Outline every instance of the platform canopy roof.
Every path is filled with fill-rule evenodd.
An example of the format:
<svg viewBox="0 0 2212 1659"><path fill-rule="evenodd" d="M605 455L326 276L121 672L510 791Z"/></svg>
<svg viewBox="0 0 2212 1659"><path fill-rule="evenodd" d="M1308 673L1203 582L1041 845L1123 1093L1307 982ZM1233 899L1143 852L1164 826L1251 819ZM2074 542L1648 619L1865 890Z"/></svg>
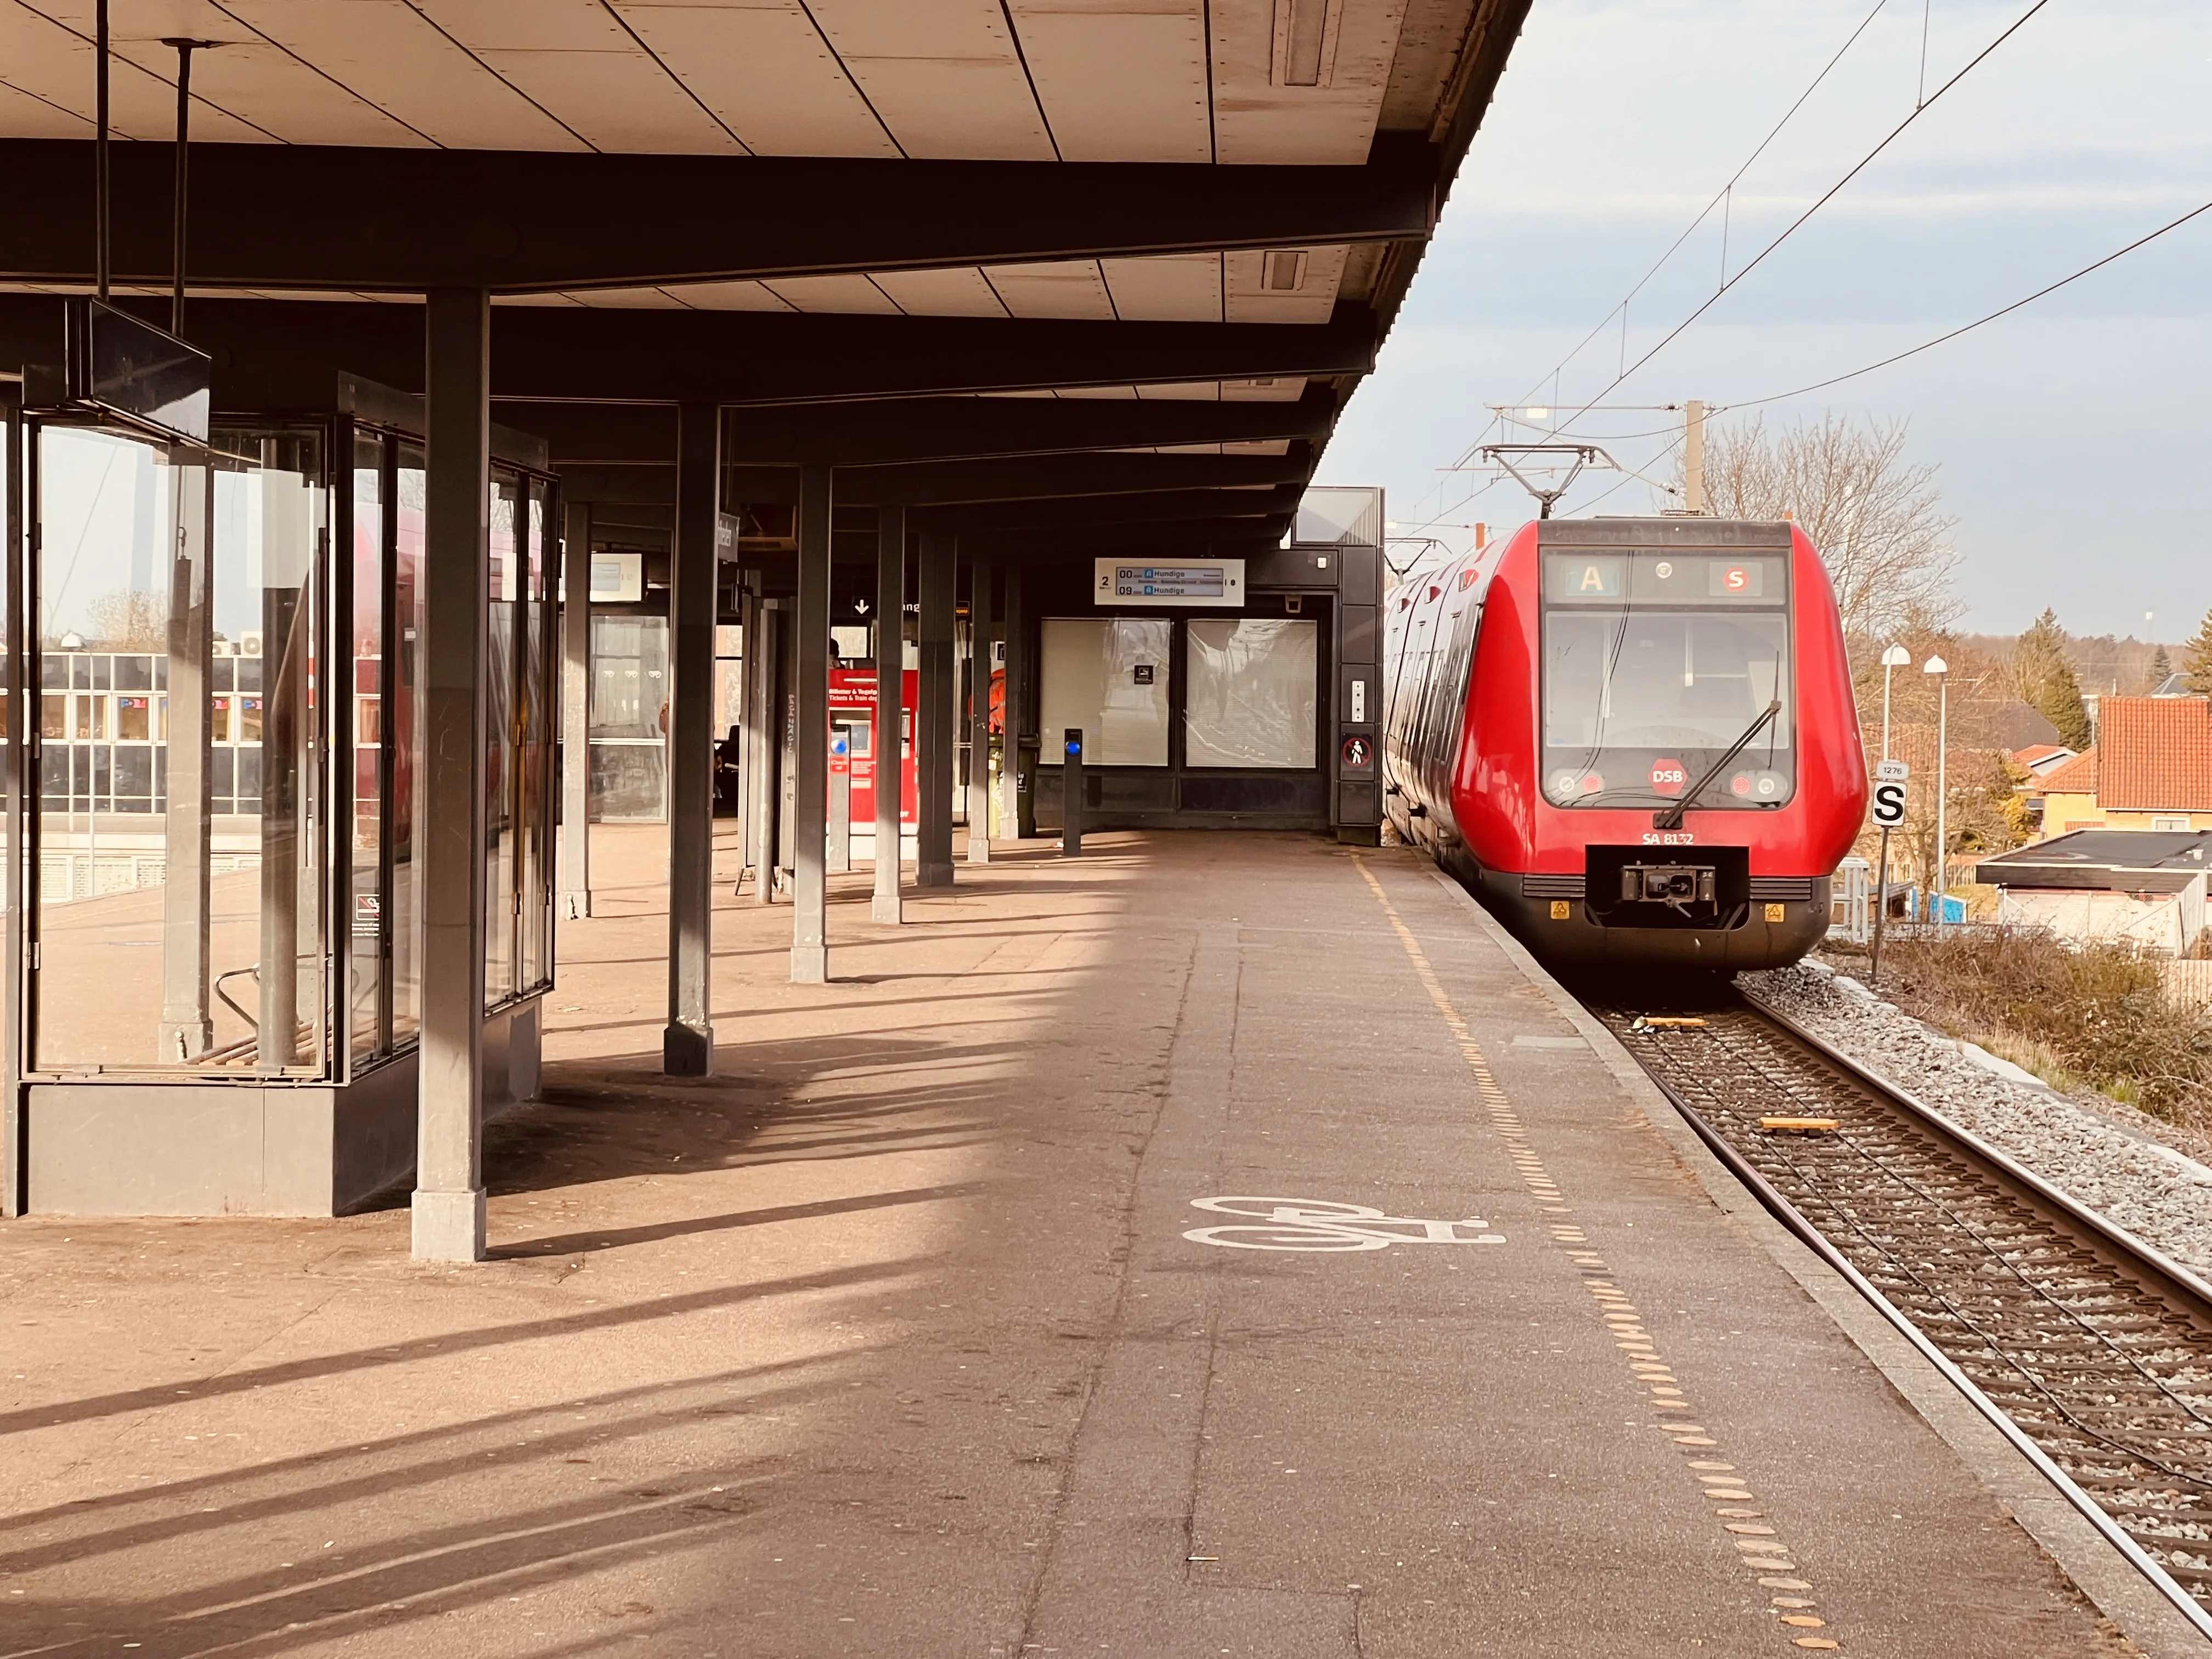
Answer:
<svg viewBox="0 0 2212 1659"><path fill-rule="evenodd" d="M1529 0L112 0L115 291L158 307L169 286L178 40L207 42L193 52L189 335L216 352L218 404L239 410L315 405L340 369L412 390L422 379L419 295L441 285L491 290L495 388L507 421L548 433L557 459L593 468L651 465L670 403L724 404L733 464L866 465L868 499L914 501L954 526L965 500L996 533L1046 494L1103 503L1152 493L1189 507L1185 528L1280 535L1285 476L1308 477L1345 398L1372 363L1516 35ZM0 362L49 360L59 349L58 297L93 281L94 9L90 0L11 0L0 12ZM1261 478L1223 465L1279 457Z"/></svg>

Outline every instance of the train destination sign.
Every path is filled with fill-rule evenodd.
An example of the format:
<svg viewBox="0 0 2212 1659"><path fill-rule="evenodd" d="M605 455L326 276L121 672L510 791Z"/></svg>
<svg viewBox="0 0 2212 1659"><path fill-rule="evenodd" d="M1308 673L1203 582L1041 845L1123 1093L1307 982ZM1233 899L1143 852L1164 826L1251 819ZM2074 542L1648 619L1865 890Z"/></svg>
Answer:
<svg viewBox="0 0 2212 1659"><path fill-rule="evenodd" d="M1095 561L1094 601L1101 605L1242 608L1245 599L1243 559L1186 561L1173 564L1151 564L1124 559L1101 558Z"/></svg>

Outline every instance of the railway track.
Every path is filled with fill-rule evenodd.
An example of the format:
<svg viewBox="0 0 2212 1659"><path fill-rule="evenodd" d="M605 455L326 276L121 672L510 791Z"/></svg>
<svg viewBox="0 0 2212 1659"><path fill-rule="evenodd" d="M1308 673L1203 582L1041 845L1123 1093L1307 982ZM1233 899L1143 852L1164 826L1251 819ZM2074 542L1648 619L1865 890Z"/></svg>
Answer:
<svg viewBox="0 0 2212 1659"><path fill-rule="evenodd" d="M1733 994L1694 1011L1591 1006L1705 1139L1788 1226L1848 1267L1981 1395L1979 1403L2075 1489L2068 1495L2157 1583L2207 1634L2212 1634L2212 1287L1749 997ZM1775 1117L1834 1124L1832 1128L1786 1129L1761 1126Z"/></svg>

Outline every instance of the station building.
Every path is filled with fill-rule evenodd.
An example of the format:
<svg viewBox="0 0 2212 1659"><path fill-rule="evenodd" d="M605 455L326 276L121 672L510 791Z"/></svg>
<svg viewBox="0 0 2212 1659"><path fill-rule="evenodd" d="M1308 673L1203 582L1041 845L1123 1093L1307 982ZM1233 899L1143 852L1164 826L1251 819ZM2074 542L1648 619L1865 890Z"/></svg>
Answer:
<svg viewBox="0 0 2212 1659"><path fill-rule="evenodd" d="M6 992L0 1048L0 1208L136 1213L337 1212L412 1175L417 1255L464 1260L482 1252L483 1119L537 1088L540 1002L557 973L559 924L592 908L588 822L668 823L671 1072L710 1073L707 933L714 813L739 817L753 894L792 906L793 979L830 975L823 876L856 859L876 865L876 921L901 924L901 887L943 887L1000 838L1053 834L1062 821L1063 734L1080 731L1086 824L1288 827L1372 839L1383 510L1376 491L1313 487L1328 434L1393 322L1521 27L1526 0L1193 4L1133 12L943 4L901 20L766 9L448 7L360 17L194 10L191 40L125 8L100 27L36 7L0 19L11 234L0 260L0 393L6 416Z"/></svg>

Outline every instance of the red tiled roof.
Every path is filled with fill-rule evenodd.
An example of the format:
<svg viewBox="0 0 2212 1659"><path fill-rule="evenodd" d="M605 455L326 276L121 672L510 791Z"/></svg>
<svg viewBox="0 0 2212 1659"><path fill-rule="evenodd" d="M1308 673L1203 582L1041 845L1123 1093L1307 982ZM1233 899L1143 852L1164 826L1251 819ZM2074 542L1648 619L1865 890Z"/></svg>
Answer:
<svg viewBox="0 0 2212 1659"><path fill-rule="evenodd" d="M2025 766L2033 767L2039 763L2069 752L2063 745L2053 744L2039 744L2013 750L2011 756L2014 760Z"/></svg>
<svg viewBox="0 0 2212 1659"><path fill-rule="evenodd" d="M2033 786L2045 794L2057 793L2079 793L2096 796L2099 780L2099 750L2094 745L2042 776Z"/></svg>
<svg viewBox="0 0 2212 1659"><path fill-rule="evenodd" d="M2201 697L2107 697L2099 703L2100 805L2106 810L2212 811L2212 703Z"/></svg>

